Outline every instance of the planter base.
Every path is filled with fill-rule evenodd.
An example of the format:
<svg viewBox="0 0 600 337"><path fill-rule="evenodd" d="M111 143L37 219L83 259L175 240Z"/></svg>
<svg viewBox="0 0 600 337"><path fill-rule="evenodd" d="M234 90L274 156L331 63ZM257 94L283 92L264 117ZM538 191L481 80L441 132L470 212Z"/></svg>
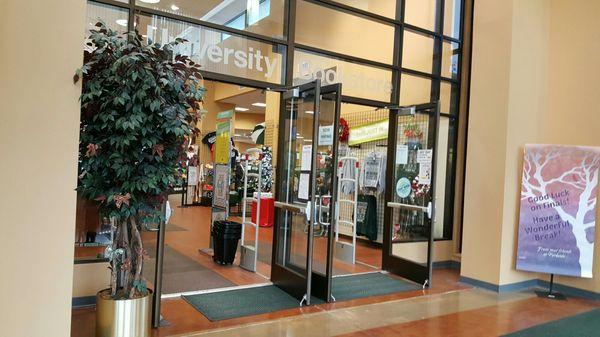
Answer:
<svg viewBox="0 0 600 337"><path fill-rule="evenodd" d="M108 299L101 295L106 290L102 290L97 294L96 315L96 337L150 337L151 329L151 321L152 291L144 297L135 299L119 300Z"/></svg>

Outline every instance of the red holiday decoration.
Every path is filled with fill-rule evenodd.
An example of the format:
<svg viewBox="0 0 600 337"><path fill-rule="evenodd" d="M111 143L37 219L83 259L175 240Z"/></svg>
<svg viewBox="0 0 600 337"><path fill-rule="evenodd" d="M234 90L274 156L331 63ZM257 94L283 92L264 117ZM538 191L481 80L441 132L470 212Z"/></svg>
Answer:
<svg viewBox="0 0 600 337"><path fill-rule="evenodd" d="M348 123L344 118L340 118L339 125L339 138L340 142L345 142L348 140L349 136L349 128Z"/></svg>

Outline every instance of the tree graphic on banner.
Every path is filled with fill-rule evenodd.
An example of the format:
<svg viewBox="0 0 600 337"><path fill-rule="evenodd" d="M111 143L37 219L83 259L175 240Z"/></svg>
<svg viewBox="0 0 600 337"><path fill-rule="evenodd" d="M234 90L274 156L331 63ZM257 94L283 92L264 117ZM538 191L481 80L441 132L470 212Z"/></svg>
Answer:
<svg viewBox="0 0 600 337"><path fill-rule="evenodd" d="M530 202L540 208L552 208L564 223L569 223L579 251L579 263L581 270L581 276L591 277L595 231L595 209L597 198L598 173L600 165L600 152L584 148L565 146L537 146L533 145L527 147L524 160L521 200Z"/></svg>

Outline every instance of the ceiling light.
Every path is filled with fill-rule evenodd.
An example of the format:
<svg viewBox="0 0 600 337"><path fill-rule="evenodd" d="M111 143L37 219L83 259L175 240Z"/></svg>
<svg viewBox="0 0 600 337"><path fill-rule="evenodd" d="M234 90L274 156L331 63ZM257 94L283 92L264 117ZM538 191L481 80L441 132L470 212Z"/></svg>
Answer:
<svg viewBox="0 0 600 337"><path fill-rule="evenodd" d="M120 19L116 20L116 22L118 25L126 27L128 23L128 20L126 19Z"/></svg>
<svg viewBox="0 0 600 337"><path fill-rule="evenodd" d="M161 1L159 0L140 0L141 2L148 3L158 3Z"/></svg>
<svg viewBox="0 0 600 337"><path fill-rule="evenodd" d="M179 9L179 7L177 5L173 4L172 3L171 8L173 11L178 11Z"/></svg>
<svg viewBox="0 0 600 337"><path fill-rule="evenodd" d="M250 110L247 108L239 107L235 107L235 111L239 111L242 112Z"/></svg>
<svg viewBox="0 0 600 337"><path fill-rule="evenodd" d="M255 102L257 103L253 103L252 106L261 107L266 107L266 104L261 102Z"/></svg>
<svg viewBox="0 0 600 337"><path fill-rule="evenodd" d="M314 111L310 110L306 110L308 111L305 111L305 113L310 114L314 114Z"/></svg>

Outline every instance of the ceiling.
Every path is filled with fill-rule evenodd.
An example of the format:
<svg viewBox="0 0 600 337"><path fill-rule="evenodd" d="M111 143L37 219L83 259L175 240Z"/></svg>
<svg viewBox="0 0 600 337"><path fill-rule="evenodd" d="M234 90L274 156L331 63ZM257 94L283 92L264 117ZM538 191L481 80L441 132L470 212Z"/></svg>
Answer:
<svg viewBox="0 0 600 337"><path fill-rule="evenodd" d="M251 91L223 99L219 100L219 102L233 104L237 107L248 108L250 110L242 112L240 111L235 111L237 115L237 113L246 113L265 114L265 107L256 107L251 104L259 102L264 104L266 96L263 90L257 89Z"/></svg>

